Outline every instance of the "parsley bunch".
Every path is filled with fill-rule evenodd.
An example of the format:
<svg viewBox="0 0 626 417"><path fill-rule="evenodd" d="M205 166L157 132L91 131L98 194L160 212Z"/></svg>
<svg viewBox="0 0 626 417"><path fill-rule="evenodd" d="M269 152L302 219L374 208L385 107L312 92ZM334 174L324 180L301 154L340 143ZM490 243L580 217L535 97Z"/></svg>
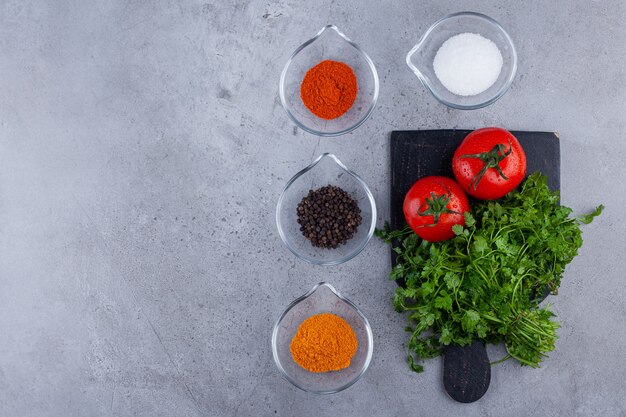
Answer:
<svg viewBox="0 0 626 417"><path fill-rule="evenodd" d="M408 345L408 363L415 372L424 371L420 361L439 356L443 345L468 345L475 339L490 343L504 342L508 353L507 358L515 358L523 365L537 367L546 353L553 350L559 324L551 319L554 315L548 307L540 308L538 297L546 291L556 294L565 268L577 254L582 244L580 223L590 223L604 208L600 204L592 214L571 218L572 209L559 205L559 194L548 189L545 176L535 172L524 183L521 190L511 192L498 201L482 201L473 206L471 213L465 213L466 227L456 225L453 229L456 236L450 240L432 243L422 240L408 228L400 231L391 231L388 225L375 233L393 248L397 255L397 264L389 275L392 280L403 280L406 285L397 289L393 301L396 311L409 312L407 330L411 335Z"/></svg>

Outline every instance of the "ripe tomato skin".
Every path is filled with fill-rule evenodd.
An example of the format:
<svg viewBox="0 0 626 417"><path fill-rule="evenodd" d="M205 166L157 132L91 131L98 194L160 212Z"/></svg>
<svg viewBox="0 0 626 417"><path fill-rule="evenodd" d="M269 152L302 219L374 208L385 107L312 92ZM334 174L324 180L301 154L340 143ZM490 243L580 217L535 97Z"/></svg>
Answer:
<svg viewBox="0 0 626 417"><path fill-rule="evenodd" d="M491 127L476 130L470 133L462 142L453 155L452 168L455 178L465 192L474 197L485 200L492 200L500 198L516 188L522 181L526 174L526 155L519 142L510 132L504 129ZM507 153L510 149L510 154L502 158L497 164L504 175L507 179L503 178L495 167L488 168L476 186L472 183L486 166L486 162L477 157L463 157L467 155L475 156L493 151L497 145L502 145Z"/></svg>
<svg viewBox="0 0 626 417"><path fill-rule="evenodd" d="M416 234L427 241L434 242L450 239L455 236L452 227L456 224L465 225L464 213L469 211L469 203L467 197L461 187L451 178L439 176L429 176L418 180L410 189L406 195L403 205L403 209L406 221ZM445 199L449 198L446 204L439 207L440 215L424 214L424 212L437 208L435 204L431 205L433 195L438 198L440 203L445 203ZM434 217L439 217L436 223Z"/></svg>

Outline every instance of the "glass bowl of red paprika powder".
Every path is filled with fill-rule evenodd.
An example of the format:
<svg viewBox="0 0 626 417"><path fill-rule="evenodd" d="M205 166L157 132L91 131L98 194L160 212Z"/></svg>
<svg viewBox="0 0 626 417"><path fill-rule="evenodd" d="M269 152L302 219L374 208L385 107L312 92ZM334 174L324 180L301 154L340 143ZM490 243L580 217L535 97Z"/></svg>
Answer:
<svg viewBox="0 0 626 417"><path fill-rule="evenodd" d="M313 287L310 291L290 303L275 324L272 335L272 349L275 362L283 377L299 389L316 394L330 394L339 392L348 388L354 384L363 376L371 361L373 353L373 334L368 320L355 304L345 298L330 284L322 282ZM343 332L347 331L356 338L356 350L350 347L352 355L347 366L341 369L324 372L313 370L308 370L296 361L299 353L306 359L313 360L317 357L319 363L331 360L333 355L346 349L347 340L341 331L324 340L325 329L308 328L305 335L310 347L310 353L294 350L294 341L300 342L299 349L307 346L302 344L300 328L305 322L320 316L330 314L336 320L343 322L346 327Z"/></svg>
<svg viewBox="0 0 626 417"><path fill-rule="evenodd" d="M315 36L296 49L286 64L281 75L279 87L281 102L288 115L299 128L318 136L337 136L350 132L363 124L371 114L377 102L379 91L379 79L374 63L364 51L347 37L335 25L328 25L320 30Z"/></svg>

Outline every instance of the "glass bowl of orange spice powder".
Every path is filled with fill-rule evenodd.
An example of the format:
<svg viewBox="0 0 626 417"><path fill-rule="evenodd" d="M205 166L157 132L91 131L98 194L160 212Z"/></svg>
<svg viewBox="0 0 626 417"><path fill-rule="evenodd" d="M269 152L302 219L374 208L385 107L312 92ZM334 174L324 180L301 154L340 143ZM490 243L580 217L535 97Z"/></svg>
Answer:
<svg viewBox="0 0 626 417"><path fill-rule="evenodd" d="M279 87L281 102L288 115L299 128L318 136L337 136L350 132L365 122L372 112L377 101L379 90L379 81L377 71L370 57L357 45L348 38L334 25L328 25L319 31L315 36L296 49L285 66L281 75Z"/></svg>
<svg viewBox="0 0 626 417"><path fill-rule="evenodd" d="M373 350L373 337L371 328L367 319L359 309L329 284L322 282L313 287L309 292L292 302L282 314L274 327L272 338L273 357L283 376L296 387L308 392L319 394L330 394L339 392L353 385L363 376L371 361Z"/></svg>

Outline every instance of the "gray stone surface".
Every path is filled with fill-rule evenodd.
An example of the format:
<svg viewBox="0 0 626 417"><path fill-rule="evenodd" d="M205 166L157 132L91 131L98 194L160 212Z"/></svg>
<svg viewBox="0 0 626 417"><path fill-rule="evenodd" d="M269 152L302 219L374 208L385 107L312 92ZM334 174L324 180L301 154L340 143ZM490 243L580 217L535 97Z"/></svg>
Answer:
<svg viewBox="0 0 626 417"><path fill-rule="evenodd" d="M454 1L195 2L112 0L106 2L2 0L0 4L0 416L366 416L506 416L625 416L626 320L624 276L626 245L624 220L626 131L626 8L621 0L552 2ZM567 271L559 296L550 298L562 324L557 348L537 371L508 362L493 368L491 388L482 401L466 406L454 402L443 392L441 360L429 361L423 374L410 373L405 362L404 317L394 312L389 301L395 284L385 279L389 269L388 249L374 240L361 255L342 266L323 268L298 262L281 243L274 225L274 205L286 180L324 150L334 152L369 183L380 206L379 225L388 217L388 133L395 128L476 128L488 125L560 132L562 143L562 201L582 213L602 201L606 213L584 231L585 245ZM274 321L287 303L319 281L326 279L365 310L375 333L375 355L369 371L359 383L338 395L320 397L300 392L280 377L272 360L269 337ZM373 116L359 130L340 138L319 139L294 128L281 107L276 93L280 71L293 49L328 23L336 24L369 53L379 69L382 94ZM405 65L404 56L428 25L443 15L460 10L477 10L500 20L517 42L521 65L513 87L503 99L486 109L468 112L452 111L435 102ZM492 360L502 356L502 348L491 347Z"/></svg>

